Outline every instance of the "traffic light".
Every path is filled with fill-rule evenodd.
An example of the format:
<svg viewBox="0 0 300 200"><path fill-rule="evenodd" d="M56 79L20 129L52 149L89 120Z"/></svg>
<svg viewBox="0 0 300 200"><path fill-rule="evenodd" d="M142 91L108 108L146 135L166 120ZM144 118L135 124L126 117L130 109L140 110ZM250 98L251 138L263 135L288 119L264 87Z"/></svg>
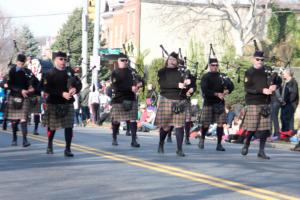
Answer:
<svg viewBox="0 0 300 200"><path fill-rule="evenodd" d="M93 22L95 18L95 0L89 0L88 9L88 14L89 20L90 18Z"/></svg>

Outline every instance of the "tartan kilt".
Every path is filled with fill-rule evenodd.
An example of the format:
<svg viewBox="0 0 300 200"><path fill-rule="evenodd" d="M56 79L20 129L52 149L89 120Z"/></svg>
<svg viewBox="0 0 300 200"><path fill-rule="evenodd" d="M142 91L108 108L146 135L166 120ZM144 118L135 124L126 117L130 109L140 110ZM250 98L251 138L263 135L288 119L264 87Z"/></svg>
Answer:
<svg viewBox="0 0 300 200"><path fill-rule="evenodd" d="M245 109L246 114L245 114L241 127L248 131L256 131L257 121L258 123L258 118L261 108L266 105L247 105ZM262 116L260 118L260 122L257 131L261 131L270 130L270 116L266 118Z"/></svg>
<svg viewBox="0 0 300 200"><path fill-rule="evenodd" d="M68 108L68 112L66 116L62 118L57 117L55 113L55 110L56 104L46 104L46 107L44 115L43 113L42 121L43 125L49 128L51 129L49 130L56 130L62 128L73 128L74 122L74 108L73 103L71 104L59 104L60 106L64 106Z"/></svg>
<svg viewBox="0 0 300 200"><path fill-rule="evenodd" d="M30 105L29 110L30 115L32 112L33 114L37 113L41 113L41 98L40 96L37 96L33 97L28 97L31 98L35 98L37 99L37 103L33 105L31 103L29 99L29 107Z"/></svg>
<svg viewBox="0 0 300 200"><path fill-rule="evenodd" d="M6 118L9 120L13 120L28 119L29 109L29 102L28 98L24 98L23 105L21 109L15 109L13 105L13 96L9 96L8 99L8 101L6 109Z"/></svg>
<svg viewBox="0 0 300 200"><path fill-rule="evenodd" d="M224 109L224 112L221 114L219 114L213 113L213 106L209 105L205 105L202 110L200 122L203 124L207 124L209 125L214 123L221 124L226 124L226 114Z"/></svg>
<svg viewBox="0 0 300 200"><path fill-rule="evenodd" d="M188 103L187 103L185 108L186 118L186 122L191 122L192 121L191 110L191 103L189 100Z"/></svg>
<svg viewBox="0 0 300 200"><path fill-rule="evenodd" d="M137 101L133 101L133 105L131 110L127 111L124 110L122 103L114 103L112 104L111 113L111 120L114 121L120 122L124 121L133 120L137 120L138 110L138 105Z"/></svg>
<svg viewBox="0 0 300 200"><path fill-rule="evenodd" d="M155 120L155 125L161 127L166 127L170 126L179 127L185 126L184 125L186 121L186 112L181 112L183 113L176 114L172 112L172 103L175 102L180 102L180 100L174 100L168 99L162 96L160 96L158 105L157 112Z"/></svg>

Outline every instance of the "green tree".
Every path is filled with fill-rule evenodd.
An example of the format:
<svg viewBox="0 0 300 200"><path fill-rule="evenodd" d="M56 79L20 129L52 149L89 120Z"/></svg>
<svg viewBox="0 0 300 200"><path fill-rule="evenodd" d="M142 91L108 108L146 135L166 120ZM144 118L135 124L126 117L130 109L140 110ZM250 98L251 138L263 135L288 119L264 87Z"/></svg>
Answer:
<svg viewBox="0 0 300 200"><path fill-rule="evenodd" d="M54 43L51 48L54 51L64 51L69 53L71 57L70 60L71 66L79 65L81 62L82 38L82 10L80 9L75 9L71 15L69 17L67 21L62 27L60 30L55 42ZM93 42L93 24L90 20L88 23L88 50L90 56L92 54Z"/></svg>
<svg viewBox="0 0 300 200"><path fill-rule="evenodd" d="M159 69L161 69L164 65L164 59L162 58L156 58L155 60L154 58L148 68L148 83L153 85L156 89L156 91L159 91L158 78L157 74Z"/></svg>
<svg viewBox="0 0 300 200"><path fill-rule="evenodd" d="M273 14L268 24L268 31L267 33L269 41L267 48L270 51L275 55L280 58L286 60L292 60L292 66L300 66L300 23L295 13L288 9L281 9L277 6L273 4L272 9Z"/></svg>
<svg viewBox="0 0 300 200"><path fill-rule="evenodd" d="M38 43L35 38L33 34L30 30L28 26L23 26L21 30L19 35L17 37L17 45L20 51L26 54L27 55L31 55L29 54L36 56L40 53L40 51Z"/></svg>
<svg viewBox="0 0 300 200"><path fill-rule="evenodd" d="M238 103L243 105L245 104L245 100L244 81L244 76L245 72L251 65L250 61L246 59L241 58L242 59L233 60L235 68L231 68L231 70L226 74L230 77L234 84L235 89L234 90L231 94L225 97L226 104L228 104L232 105ZM240 67L239 74L237 68L237 67Z"/></svg>

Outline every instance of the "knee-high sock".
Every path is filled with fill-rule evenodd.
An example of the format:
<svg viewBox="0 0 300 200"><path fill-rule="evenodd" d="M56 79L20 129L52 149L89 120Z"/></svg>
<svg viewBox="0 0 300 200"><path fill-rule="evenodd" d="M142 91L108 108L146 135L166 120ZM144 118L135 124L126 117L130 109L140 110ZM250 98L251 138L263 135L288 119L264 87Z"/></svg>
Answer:
<svg viewBox="0 0 300 200"><path fill-rule="evenodd" d="M38 126L40 122L40 115L39 114L35 114L34 117L34 131L37 132Z"/></svg>
<svg viewBox="0 0 300 200"><path fill-rule="evenodd" d="M6 130L7 128L7 119L5 117L3 120L3 125L2 126L3 130Z"/></svg>
<svg viewBox="0 0 300 200"><path fill-rule="evenodd" d="M178 128L175 129L176 133L177 146L177 150L182 150L182 146L184 135L184 128L182 127Z"/></svg>
<svg viewBox="0 0 300 200"><path fill-rule="evenodd" d="M190 135L190 130L192 126L192 122L186 122L185 125L185 133L186 139L189 139Z"/></svg>
<svg viewBox="0 0 300 200"><path fill-rule="evenodd" d="M137 122L130 122L130 129L132 138L132 142L136 142L137 134Z"/></svg>
<svg viewBox="0 0 300 200"><path fill-rule="evenodd" d="M249 146L251 142L252 137L255 135L255 131L248 131L248 133L246 137L245 145Z"/></svg>
<svg viewBox="0 0 300 200"><path fill-rule="evenodd" d="M13 134L13 141L16 141L17 139L17 131L18 121L14 120L15 121L11 121L12 130Z"/></svg>
<svg viewBox="0 0 300 200"><path fill-rule="evenodd" d="M208 131L208 127L206 127L202 126L202 127L201 131L202 129L201 134L201 138L204 139L205 139L205 137Z"/></svg>
<svg viewBox="0 0 300 200"><path fill-rule="evenodd" d="M117 138L117 134L119 129L120 123L118 122L112 122L112 136L115 141Z"/></svg>
<svg viewBox="0 0 300 200"><path fill-rule="evenodd" d="M174 128L172 125L169 130L167 136L168 134L168 138L171 138L172 134L172 132Z"/></svg>
<svg viewBox="0 0 300 200"><path fill-rule="evenodd" d="M163 128L160 128L160 139L159 143L163 144L165 140L166 136L167 138L168 132L169 131L164 131Z"/></svg>
<svg viewBox="0 0 300 200"><path fill-rule="evenodd" d="M26 141L28 131L27 126L27 122L25 121L26 122L21 122L20 125L21 125L21 129L24 141L25 139Z"/></svg>
<svg viewBox="0 0 300 200"><path fill-rule="evenodd" d="M66 150L70 150L71 149L71 145L73 134L73 128L65 128L65 138L66 146Z"/></svg>
<svg viewBox="0 0 300 200"><path fill-rule="evenodd" d="M51 146L52 148L53 141L55 134L55 130L50 130L49 127L47 131L48 139L48 146Z"/></svg>
<svg viewBox="0 0 300 200"><path fill-rule="evenodd" d="M260 139L259 149L260 151L264 151L265 146L267 138L270 134L270 132L269 131L265 131L262 135Z"/></svg>
<svg viewBox="0 0 300 200"><path fill-rule="evenodd" d="M131 122L130 121L126 121L126 124L127 132L129 132L131 131L130 128L131 130L130 125Z"/></svg>
<svg viewBox="0 0 300 200"><path fill-rule="evenodd" d="M222 137L224 133L224 131L223 127L217 127L217 140L218 144L221 144L222 140Z"/></svg>

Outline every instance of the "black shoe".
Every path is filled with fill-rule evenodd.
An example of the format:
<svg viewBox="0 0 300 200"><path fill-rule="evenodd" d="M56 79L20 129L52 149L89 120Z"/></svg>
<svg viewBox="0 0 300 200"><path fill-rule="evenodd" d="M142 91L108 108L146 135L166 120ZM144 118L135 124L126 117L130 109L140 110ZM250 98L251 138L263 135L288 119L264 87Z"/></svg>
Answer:
<svg viewBox="0 0 300 200"><path fill-rule="evenodd" d="M204 149L204 139L200 138L199 140L199 144L198 145L199 149Z"/></svg>
<svg viewBox="0 0 300 200"><path fill-rule="evenodd" d="M217 144L216 150L219 151L225 151L225 148L221 145L223 144Z"/></svg>
<svg viewBox="0 0 300 200"><path fill-rule="evenodd" d="M34 132L33 135L39 135L39 133L38 132Z"/></svg>
<svg viewBox="0 0 300 200"><path fill-rule="evenodd" d="M139 148L140 147L140 143L139 145L136 141L132 142L131 141L131 146L137 148Z"/></svg>
<svg viewBox="0 0 300 200"><path fill-rule="evenodd" d="M112 142L113 147L114 146L118 146L118 143L116 139L115 138Z"/></svg>
<svg viewBox="0 0 300 200"><path fill-rule="evenodd" d="M131 133L128 131L126 131L126 136L131 136Z"/></svg>
<svg viewBox="0 0 300 200"><path fill-rule="evenodd" d="M31 145L28 141L24 141L23 143L23 147L29 147Z"/></svg>
<svg viewBox="0 0 300 200"><path fill-rule="evenodd" d="M248 145L244 145L241 151L241 154L245 156L246 154L247 156L249 147Z"/></svg>
<svg viewBox="0 0 300 200"><path fill-rule="evenodd" d="M263 151L259 151L257 155L259 158L265 159L269 160L270 158L270 157L266 155L264 151L262 150Z"/></svg>
<svg viewBox="0 0 300 200"><path fill-rule="evenodd" d="M170 137L168 137L167 140L168 143L172 143L172 138Z"/></svg>
<svg viewBox="0 0 300 200"><path fill-rule="evenodd" d="M185 143L187 145L191 145L191 143L188 138L187 140L186 138Z"/></svg>
<svg viewBox="0 0 300 200"><path fill-rule="evenodd" d="M12 141L11 146L17 146L17 141Z"/></svg>
<svg viewBox="0 0 300 200"><path fill-rule="evenodd" d="M53 154L53 148L52 147L48 147L46 153L49 154Z"/></svg>
<svg viewBox="0 0 300 200"><path fill-rule="evenodd" d="M74 154L70 151L72 150L65 150L64 153L65 157L74 157Z"/></svg>
<svg viewBox="0 0 300 200"><path fill-rule="evenodd" d="M182 150L177 150L176 152L177 156L181 157L185 157L185 155Z"/></svg>
<svg viewBox="0 0 300 200"><path fill-rule="evenodd" d="M158 153L163 154L164 152L164 144L162 143L163 144L159 143L158 149Z"/></svg>

